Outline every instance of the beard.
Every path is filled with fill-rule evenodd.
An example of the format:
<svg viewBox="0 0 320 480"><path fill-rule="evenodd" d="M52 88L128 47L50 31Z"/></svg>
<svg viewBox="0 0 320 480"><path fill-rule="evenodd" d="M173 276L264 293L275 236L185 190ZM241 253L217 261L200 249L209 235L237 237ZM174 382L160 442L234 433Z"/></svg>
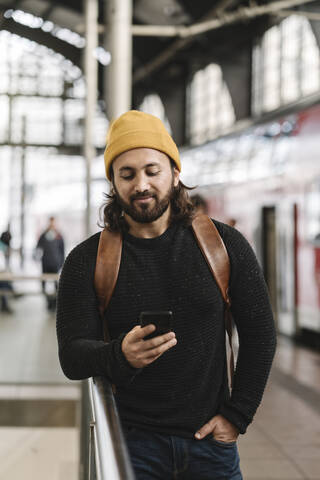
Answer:
<svg viewBox="0 0 320 480"><path fill-rule="evenodd" d="M157 195L148 191L141 192L131 196L129 203L122 198L114 185L114 189L116 196L117 202L121 207L124 213L130 216L135 222L140 223L150 223L155 221L163 215L167 210L170 204L174 194L174 186L173 179L170 187L165 195L162 199L159 199ZM154 205L151 205L148 203L136 206L134 200L139 199L146 198L151 196L154 200L150 202Z"/></svg>

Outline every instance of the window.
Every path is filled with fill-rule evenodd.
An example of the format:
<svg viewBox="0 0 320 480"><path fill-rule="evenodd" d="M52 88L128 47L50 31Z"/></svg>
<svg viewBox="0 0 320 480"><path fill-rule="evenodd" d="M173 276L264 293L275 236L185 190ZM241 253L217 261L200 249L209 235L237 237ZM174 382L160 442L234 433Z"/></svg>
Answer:
<svg viewBox="0 0 320 480"><path fill-rule="evenodd" d="M256 115L276 109L281 106L295 101L304 96L317 92L320 87L320 63L319 48L309 22L306 18L296 15L290 15L278 25L268 30L254 48L253 53L253 68L252 91L253 102L252 109Z"/></svg>
<svg viewBox="0 0 320 480"><path fill-rule="evenodd" d="M171 127L167 118L165 112L164 106L158 94L149 94L144 98L143 102L139 105L139 110L150 114L155 116L159 118L165 125L170 134L172 133Z"/></svg>
<svg viewBox="0 0 320 480"><path fill-rule="evenodd" d="M235 122L235 116L231 98L227 87L224 81L220 66L215 64L210 64L204 69L196 72L189 87L189 135L191 144L200 144L221 134L227 131L230 126Z"/></svg>
<svg viewBox="0 0 320 480"><path fill-rule="evenodd" d="M85 177L85 162L80 154L83 132L85 85L81 70L61 55L47 48L29 40L2 30L0 34L0 108L2 114L0 120L0 203L1 207L0 232L4 230L10 221L14 248L18 248L20 243L22 176L22 165L25 165L24 185L25 199L25 244L27 256L31 256L39 230L44 226L49 215L56 215L63 230L67 232L67 246L76 243L83 237L84 213L86 206ZM108 121L101 112L97 112L94 129L96 146L104 146ZM102 193L93 204L98 215L97 204L102 204ZM61 146L74 151L67 154L57 148ZM103 172L103 161L100 157L99 161ZM98 218L93 218L95 225Z"/></svg>

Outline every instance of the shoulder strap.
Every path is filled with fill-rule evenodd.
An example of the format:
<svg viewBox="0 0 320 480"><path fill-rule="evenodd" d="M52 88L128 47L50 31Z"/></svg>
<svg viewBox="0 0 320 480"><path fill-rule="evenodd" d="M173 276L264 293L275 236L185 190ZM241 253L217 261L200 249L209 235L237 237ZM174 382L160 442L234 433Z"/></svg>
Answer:
<svg viewBox="0 0 320 480"><path fill-rule="evenodd" d="M206 215L201 214L195 217L192 223L192 228L198 244L207 262L211 272L215 279L220 290L226 306L230 306L230 301L228 293L230 274L230 266L229 257L223 241L216 227L210 218Z"/></svg>
<svg viewBox="0 0 320 480"><path fill-rule="evenodd" d="M206 215L197 215L192 222L192 228L199 247L221 292L225 305L225 328L228 334L230 350L230 354L229 377L231 387L234 373L234 358L232 342L232 332L233 328L231 310L230 312L231 302L229 295L230 265L229 257L224 243L216 227L210 218Z"/></svg>
<svg viewBox="0 0 320 480"><path fill-rule="evenodd" d="M99 311L104 323L104 337L106 341L108 338L108 331L104 317L104 313L110 301L117 281L121 261L122 243L122 236L121 234L104 229L100 235L95 269L94 284L99 304Z"/></svg>

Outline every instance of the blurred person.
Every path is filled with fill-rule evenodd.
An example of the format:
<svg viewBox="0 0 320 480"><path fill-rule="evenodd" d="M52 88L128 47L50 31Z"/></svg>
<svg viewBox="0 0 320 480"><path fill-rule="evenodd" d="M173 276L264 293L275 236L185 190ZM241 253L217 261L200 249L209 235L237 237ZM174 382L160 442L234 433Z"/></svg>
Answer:
<svg viewBox="0 0 320 480"><path fill-rule="evenodd" d="M0 248L4 253L5 260L6 264L6 269L8 269L9 271L10 265L11 246L10 245L12 237L9 226L8 229L1 234L0 239Z"/></svg>
<svg viewBox="0 0 320 480"><path fill-rule="evenodd" d="M242 480L236 443L239 433L244 434L261 401L275 351L275 331L271 307L262 273L250 245L238 231L220 222L213 220L227 248L231 265L230 292L232 311L240 335L240 348L232 392L228 389L223 298L193 235L191 224L195 211L180 177L181 164L177 147L160 120L151 115L129 110L110 125L104 157L107 177L113 185L104 208L104 227L122 237L122 249L119 273L112 297L104 316L108 325L109 341L103 342L103 319L99 314L99 305L94 287L95 269L100 231L73 249L66 260L60 277L57 308L57 331L60 363L65 374L70 379L79 380L94 376L106 376L115 386L115 398L135 473L137 479L165 479L173 478L205 480ZM156 330L154 325L140 326L138 320L140 313L147 310L171 310L173 314L173 331L147 340L148 335Z"/></svg>
<svg viewBox="0 0 320 480"><path fill-rule="evenodd" d="M40 236L36 246L36 251L41 251L42 272L43 274L50 273L58 273L62 266L64 261L64 240L62 234L57 230L55 217L50 217L48 226L44 232ZM55 310L55 299L57 288L57 281L54 282L55 291L54 295L48 295L46 289L46 281L42 279L42 290L47 299L47 305L49 310Z"/></svg>
<svg viewBox="0 0 320 480"><path fill-rule="evenodd" d="M0 269L3 273L9 272L10 258L10 243L12 237L9 228L1 234L0 239L0 252L2 252L3 260L3 265ZM7 313L14 313L10 306L8 297L14 294L13 290L12 283L8 281L0 280L0 302L1 300L0 309L1 311Z"/></svg>
<svg viewBox="0 0 320 480"><path fill-rule="evenodd" d="M11 282L7 281L0 280L0 292L1 306L0 311L7 313L13 313L13 311L10 306L9 304L9 300L8 299L9 295L13 294L13 291Z"/></svg>
<svg viewBox="0 0 320 480"><path fill-rule="evenodd" d="M189 197L194 206L196 215L197 214L208 214L208 206L206 200L199 194L195 194Z"/></svg>

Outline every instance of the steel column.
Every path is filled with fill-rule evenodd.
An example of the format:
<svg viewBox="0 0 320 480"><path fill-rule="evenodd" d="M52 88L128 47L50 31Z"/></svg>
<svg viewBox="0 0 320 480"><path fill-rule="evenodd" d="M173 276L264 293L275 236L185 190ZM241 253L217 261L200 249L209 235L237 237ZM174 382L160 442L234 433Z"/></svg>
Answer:
<svg viewBox="0 0 320 480"><path fill-rule="evenodd" d="M93 54L98 45L98 0L85 0L85 32L86 44L84 52L84 67L86 86L85 113L85 117L83 151L86 164L86 218L85 222L87 235L91 235L91 168L93 159L95 158L96 152L93 142L93 123L96 109L97 97L97 78L98 72L97 61Z"/></svg>
<svg viewBox="0 0 320 480"><path fill-rule="evenodd" d="M110 121L131 108L132 70L132 36L131 32L132 20L132 0L108 0L106 11L106 22L107 26L106 43L107 50L111 51L111 64L107 67L106 90L107 94L106 101L108 116Z"/></svg>

